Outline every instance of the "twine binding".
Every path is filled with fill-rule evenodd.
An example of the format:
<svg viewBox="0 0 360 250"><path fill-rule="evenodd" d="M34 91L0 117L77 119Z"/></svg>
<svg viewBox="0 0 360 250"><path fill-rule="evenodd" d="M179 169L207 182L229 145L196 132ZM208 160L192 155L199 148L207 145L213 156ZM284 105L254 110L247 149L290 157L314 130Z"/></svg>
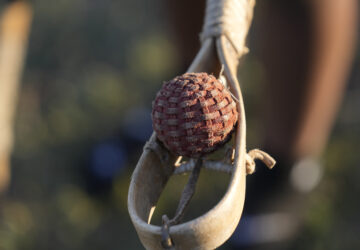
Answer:
<svg viewBox="0 0 360 250"><path fill-rule="evenodd" d="M255 4L255 0L207 0L207 2L203 30L200 35L200 39L203 43L208 38L218 37L224 35L227 37L236 51L239 57L249 51L245 45L245 40L248 30L243 27L249 27L252 19L253 12L248 10L252 10Z"/></svg>

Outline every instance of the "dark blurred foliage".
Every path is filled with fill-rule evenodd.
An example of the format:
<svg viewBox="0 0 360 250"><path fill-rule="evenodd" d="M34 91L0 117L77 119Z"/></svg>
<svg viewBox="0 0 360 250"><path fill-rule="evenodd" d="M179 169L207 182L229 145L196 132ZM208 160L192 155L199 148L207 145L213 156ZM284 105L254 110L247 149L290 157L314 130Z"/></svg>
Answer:
<svg viewBox="0 0 360 250"><path fill-rule="evenodd" d="M182 73L163 10L159 1L131 0L116 1L104 0L68 0L54 1L38 0L33 2L34 18L16 118L16 140L12 160L12 182L8 194L1 199L0 214L0 249L12 250L23 249L142 249L127 212L127 192L131 174L145 143L152 131L150 116L151 102L162 81ZM298 249L355 249L360 247L358 236L360 229L360 176L359 159L360 121L359 52L350 81L349 90L341 110L337 124L324 158L327 171L323 183L311 197L311 208L308 212L306 226L296 244ZM258 132L261 124L258 108L260 102L261 80L266 77L263 73L261 63L249 53L239 74L243 85L248 116L248 139L250 148L261 143ZM226 188L227 176L204 172L188 214L189 218L205 212L218 201ZM175 208L186 177L176 177L170 181L168 190L160 200L159 210L154 217L158 223L160 213Z"/></svg>

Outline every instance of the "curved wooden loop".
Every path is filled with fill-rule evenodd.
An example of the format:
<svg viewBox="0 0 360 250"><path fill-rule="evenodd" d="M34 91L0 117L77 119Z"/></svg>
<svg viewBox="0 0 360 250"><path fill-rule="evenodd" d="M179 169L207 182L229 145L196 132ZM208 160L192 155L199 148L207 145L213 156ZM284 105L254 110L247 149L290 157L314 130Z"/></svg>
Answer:
<svg viewBox="0 0 360 250"><path fill-rule="evenodd" d="M229 41L230 38L221 32L213 32L212 27L210 33L203 36L202 46L187 72L197 72L220 73L219 65L223 65L225 78L229 84L231 93L235 96L239 118L235 132L235 150L230 181L226 193L218 203L206 213L192 220L180 224L174 225L169 228L151 225L150 221L158 200L167 182L175 170L175 165L179 164L181 156L172 156L166 149L157 146L155 150L144 150L133 174L130 185L128 196L128 208L131 219L142 243L146 249L163 249L161 242L169 241L167 246L177 249L213 249L221 245L231 236L239 222L242 213L245 197L246 175L246 123L244 106L240 87L236 75L239 56L246 52L246 49L234 48L234 41ZM243 23L241 18L242 31L240 40L244 40L250 24L255 0L245 0L241 3L246 7ZM156 137L154 133L147 145L156 145ZM220 5L224 5L231 2L223 0ZM206 14L212 16L211 7ZM238 41L242 47L246 41ZM219 72L212 71L217 67ZM213 1L215 8L218 4ZM218 12L225 15L227 12ZM169 157L161 157L165 154ZM234 5L239 3L233 1Z"/></svg>
<svg viewBox="0 0 360 250"><path fill-rule="evenodd" d="M171 238L176 249L213 249L224 243L231 235L234 231L240 219L242 212L245 198L246 168L246 149L245 145L246 137L246 128L245 115L240 88L237 81L235 73L237 64L228 50L226 38L222 36L216 39L207 39L203 44L202 48L188 71L192 72L207 71L209 66L208 61L219 60L224 65L225 75L230 84L231 91L239 101L237 105L240 115L239 121L235 133L235 141L234 171L232 172L230 182L226 193L216 206L203 215L193 220L177 225L171 226L170 231ZM137 165L132 177L128 195L128 207L130 216L142 243L148 249L162 249L161 241L162 237L161 227L150 224L151 218L157 202L167 182L175 169L174 165L177 158L169 153L168 165L164 166L158 156L160 154L150 150L145 150L142 155ZM150 139L150 143L156 143L156 137L154 133ZM163 147L161 150L166 151ZM216 50L218 55L217 59Z"/></svg>

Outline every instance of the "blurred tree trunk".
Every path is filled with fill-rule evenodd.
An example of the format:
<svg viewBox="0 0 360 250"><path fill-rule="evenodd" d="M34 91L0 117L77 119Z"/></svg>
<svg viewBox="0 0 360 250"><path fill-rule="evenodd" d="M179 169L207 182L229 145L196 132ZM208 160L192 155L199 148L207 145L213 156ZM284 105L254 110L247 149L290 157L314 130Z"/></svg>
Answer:
<svg viewBox="0 0 360 250"><path fill-rule="evenodd" d="M0 18L0 192L5 191L10 181L10 158L13 142L13 126L14 114L16 109L17 99L17 94L19 86L27 44L29 30L32 17L32 12L29 4L21 1L15 1L5 7Z"/></svg>

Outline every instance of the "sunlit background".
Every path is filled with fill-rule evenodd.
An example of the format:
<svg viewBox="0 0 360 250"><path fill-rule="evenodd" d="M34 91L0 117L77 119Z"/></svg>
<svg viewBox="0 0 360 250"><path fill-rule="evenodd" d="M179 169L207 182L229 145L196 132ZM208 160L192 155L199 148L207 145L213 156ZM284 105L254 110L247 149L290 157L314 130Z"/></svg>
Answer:
<svg viewBox="0 0 360 250"><path fill-rule="evenodd" d="M12 181L7 192L0 200L0 250L34 249L38 250L47 249L143 249L127 213L127 193L131 174L142 151L142 147L152 132L150 113L152 101L162 82L184 72L179 59L161 1L130 0L110 1L63 0L59 1L38 0L33 2L33 19L29 40L28 51L18 96L18 102L15 119L15 142L11 159ZM294 244L294 249L360 249L360 180L359 152L360 130L360 90L359 51L357 53L346 96L330 142L324 156L325 177L319 187L311 195L310 208L307 212L305 227ZM261 62L250 53L239 73L244 85L244 96L248 119L248 141L251 148L260 141L257 131L262 118L256 116L262 79L267 76L263 74ZM206 172L194 198L189 213L199 214L215 204L221 196L228 180L226 176L219 177ZM176 207L186 177L170 183L175 195L168 194L161 200L160 211ZM2 1L0 11L6 5Z"/></svg>

